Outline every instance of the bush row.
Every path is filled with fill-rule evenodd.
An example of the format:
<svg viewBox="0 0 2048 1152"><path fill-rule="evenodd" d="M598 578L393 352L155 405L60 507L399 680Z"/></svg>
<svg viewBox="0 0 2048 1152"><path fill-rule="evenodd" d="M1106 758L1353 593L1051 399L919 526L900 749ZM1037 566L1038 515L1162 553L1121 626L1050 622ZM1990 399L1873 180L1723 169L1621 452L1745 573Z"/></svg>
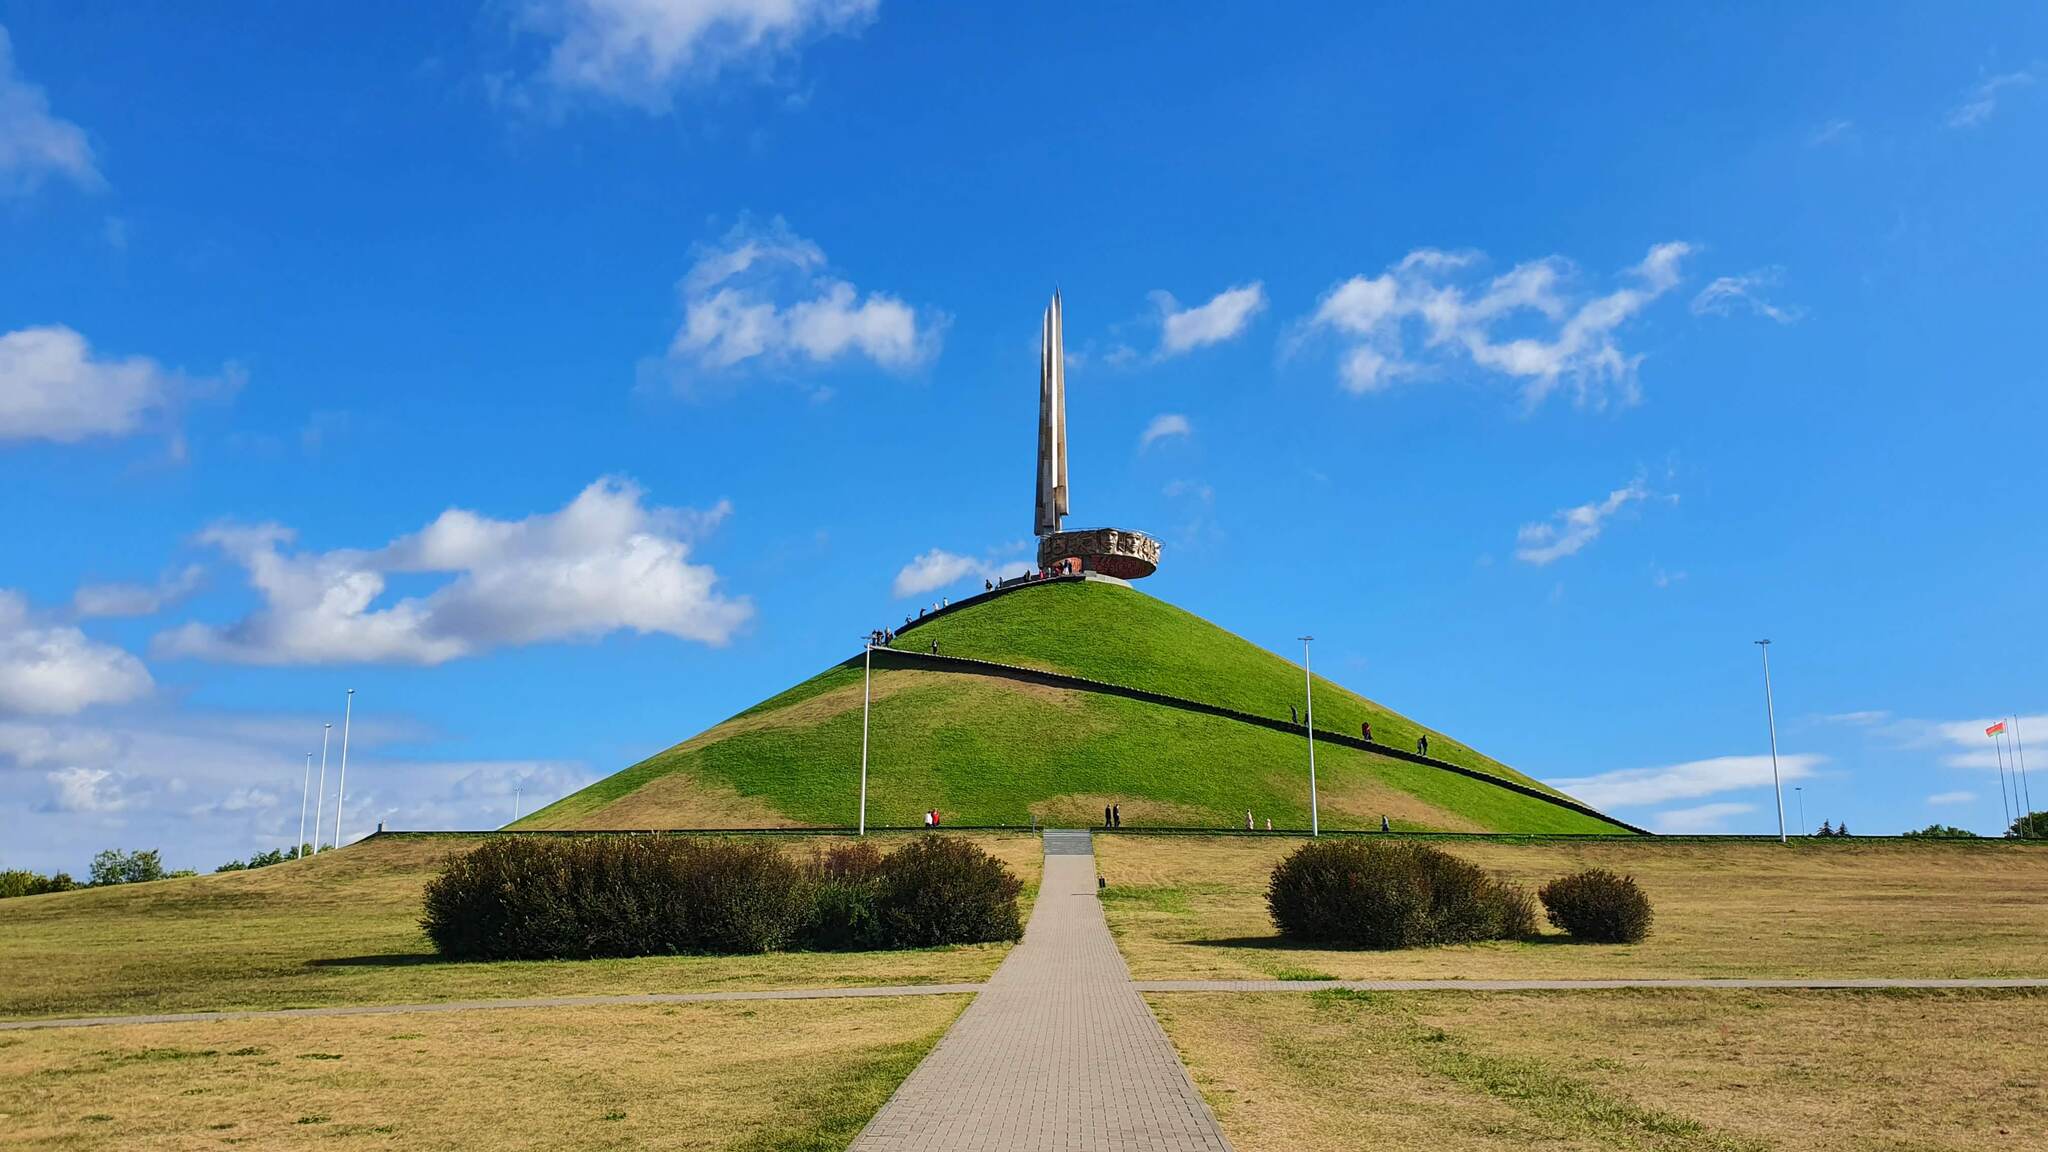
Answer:
<svg viewBox="0 0 2048 1152"><path fill-rule="evenodd" d="M78 885L69 874L62 872L47 876L28 870L0 870L0 898L8 898L74 890Z"/></svg>
<svg viewBox="0 0 2048 1152"><path fill-rule="evenodd" d="M502 837L451 860L426 889L422 926L442 956L463 959L575 959L668 954L900 948L1019 939L1022 929L1017 899L1023 885L1003 864L969 841L946 837L921 838L885 855L863 842L800 858L761 841L655 836L554 839Z"/></svg>
<svg viewBox="0 0 2048 1152"><path fill-rule="evenodd" d="M1380 949L1391 949L1530 937L1536 933L1534 902L1526 890L1505 878L1427 844L1318 839L1291 853L1273 872L1266 895L1271 916L1283 936L1300 942ZM1647 933L1651 918L1649 902L1632 879L1593 869L1546 884L1540 895L1550 922L1578 938L1604 942L1635 942Z"/></svg>

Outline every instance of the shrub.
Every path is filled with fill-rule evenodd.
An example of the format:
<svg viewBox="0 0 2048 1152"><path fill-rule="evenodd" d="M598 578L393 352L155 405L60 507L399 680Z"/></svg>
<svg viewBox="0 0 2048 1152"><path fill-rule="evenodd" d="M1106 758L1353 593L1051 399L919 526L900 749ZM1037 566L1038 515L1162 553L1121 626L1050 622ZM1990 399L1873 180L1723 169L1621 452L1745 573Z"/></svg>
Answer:
<svg viewBox="0 0 2048 1152"><path fill-rule="evenodd" d="M1901 833L1903 838L1950 839L1977 838L1977 834L1970 830L1954 826L1935 823L1923 829Z"/></svg>
<svg viewBox="0 0 2048 1152"><path fill-rule="evenodd" d="M805 937L809 948L832 951L865 950L883 947L885 939L878 909L883 885L884 856L872 845L863 841L837 847L814 855L812 867L815 878L811 923Z"/></svg>
<svg viewBox="0 0 2048 1152"><path fill-rule="evenodd" d="M2033 811L2013 821L2005 835L2012 838L2048 838L2048 811Z"/></svg>
<svg viewBox="0 0 2048 1152"><path fill-rule="evenodd" d="M468 959L592 958L691 952L759 952L784 947L796 939L808 918L810 885L804 872L770 844L660 837L596 837L587 839L496 838L449 862L427 888L422 926L443 956Z"/></svg>
<svg viewBox="0 0 2048 1152"><path fill-rule="evenodd" d="M53 892L70 891L78 886L69 874L61 872L46 877L30 870L0 870L0 898L35 895Z"/></svg>
<svg viewBox="0 0 2048 1152"><path fill-rule="evenodd" d="M1539 893L1550 923L1578 939L1604 943L1634 943L1646 938L1654 916L1650 901L1633 879L1597 867L1559 878L1545 885Z"/></svg>
<svg viewBox="0 0 2048 1152"><path fill-rule="evenodd" d="M1002 863L968 840L934 835L917 839L896 850L883 860L877 912L887 946L901 948L1018 940L1023 933L1017 900L1023 885Z"/></svg>
<svg viewBox="0 0 2048 1152"><path fill-rule="evenodd" d="M1534 907L1526 891L1459 858L1427 845L1357 841L1317 840L1294 851L1272 874L1267 895L1269 910L1282 935L1298 941L1386 949L1530 936L1534 929Z"/></svg>

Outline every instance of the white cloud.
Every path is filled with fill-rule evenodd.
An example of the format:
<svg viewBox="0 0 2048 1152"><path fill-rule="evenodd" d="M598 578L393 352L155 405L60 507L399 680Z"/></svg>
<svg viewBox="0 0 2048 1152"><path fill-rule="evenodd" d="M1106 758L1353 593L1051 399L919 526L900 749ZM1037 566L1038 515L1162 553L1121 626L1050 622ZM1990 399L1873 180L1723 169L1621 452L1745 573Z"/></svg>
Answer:
<svg viewBox="0 0 2048 1152"><path fill-rule="evenodd" d="M1553 780L1550 784L1596 808L1645 806L1756 787L1768 787L1772 782L1772 764L1769 755L1717 757L1662 767L1618 770L1587 777ZM1783 781L1807 778L1826 758L1816 754L1789 754L1778 756L1778 771Z"/></svg>
<svg viewBox="0 0 2048 1152"><path fill-rule="evenodd" d="M1679 282L1679 262L1693 249L1685 243L1669 242L1652 247L1644 259L1625 274L1628 285L1592 298L1576 299L1565 291L1575 272L1570 263L1556 256L1522 264L1482 284L1455 282L1482 261L1477 253L1418 249L1376 277L1355 276L1331 288L1302 327L1303 334L1326 330L1349 342L1340 359L1340 383L1355 394L1380 390L1396 379L1463 356L1480 369L1515 379L1527 404L1538 404L1559 387L1569 385L1577 402L1602 407L1613 393L1624 405L1638 399L1635 375L1640 357L1624 354L1615 340L1618 330ZM1411 321L1420 328L1420 346L1411 346L1403 330Z"/></svg>
<svg viewBox="0 0 2048 1152"><path fill-rule="evenodd" d="M1854 129L1853 121L1842 118L1836 118L1819 125L1809 134L1807 142L1809 147L1817 147L1849 138Z"/></svg>
<svg viewBox="0 0 2048 1152"><path fill-rule="evenodd" d="M92 853L115 842L125 847L162 847L168 865L209 869L228 859L291 845L298 836L305 751L319 749L321 720L337 716L169 712L121 715L100 722L0 720L0 827L6 828L5 865L82 872ZM380 820L408 829L496 827L512 819L513 789L521 788L526 812L595 780L587 764L558 761L417 760L389 755L386 747L422 738L423 726L386 710L390 703L359 696L355 715L343 836L351 841L372 831ZM332 759L327 776L323 841L331 839L338 774Z"/></svg>
<svg viewBox="0 0 2048 1152"><path fill-rule="evenodd" d="M934 548L915 557L897 573L892 583L892 595L900 599L916 596L948 586L970 576L991 580L1007 578L1030 570L1031 561L1010 555L1016 548L1005 549L980 559Z"/></svg>
<svg viewBox="0 0 2048 1152"><path fill-rule="evenodd" d="M593 93L654 111L666 109L675 90L686 83L704 83L730 70L765 69L810 40L827 34L857 32L873 19L880 0L529 0L519 8L525 25L552 40L543 78L558 89Z"/></svg>
<svg viewBox="0 0 2048 1152"><path fill-rule="evenodd" d="M146 357L96 358L84 337L62 325L22 329L0 336L0 440L38 438L67 443L98 435L120 436L137 431L149 414L167 407L180 380Z"/></svg>
<svg viewBox="0 0 2048 1152"><path fill-rule="evenodd" d="M1977 126L1989 119L1997 109L2001 91L2030 87L2036 83L2036 77L2031 71L2021 70L1987 77L1970 89L1964 100L1950 112L1946 123L1952 128L1965 128Z"/></svg>
<svg viewBox="0 0 2048 1152"><path fill-rule="evenodd" d="M278 525L215 526L200 537L240 562L265 604L227 627L193 623L158 635L155 645L163 654L257 664L393 663L436 664L503 646L599 637L623 629L721 645L752 615L749 601L721 596L713 568L687 562L692 540L714 528L730 506L699 512L644 507L639 487L614 477L594 482L561 510L510 522L452 508L420 531L374 551L285 552L293 533ZM452 574L453 578L430 593L379 606L389 573Z"/></svg>
<svg viewBox="0 0 2048 1152"><path fill-rule="evenodd" d="M1653 821L1655 832L1677 835L1722 832L1728 819L1755 811L1754 805L1744 803L1718 802L1688 808L1669 810L1656 814Z"/></svg>
<svg viewBox="0 0 2048 1152"><path fill-rule="evenodd" d="M96 704L124 702L150 693L154 682L142 662L119 647L93 641L76 627L38 624L30 618L26 601L18 592L0 588L0 712L69 715Z"/></svg>
<svg viewBox="0 0 2048 1152"><path fill-rule="evenodd" d="M1149 423L1141 435L1141 450L1150 446L1156 441L1165 438L1190 436L1192 432L1191 424L1185 415L1168 413L1156 416Z"/></svg>
<svg viewBox="0 0 2048 1152"><path fill-rule="evenodd" d="M0 25L0 194L30 192L48 175L61 176L84 188L95 189L104 184L84 132L75 124L51 114L44 91L14 73L11 40L5 27Z"/></svg>
<svg viewBox="0 0 2048 1152"><path fill-rule="evenodd" d="M1962 790L1938 793L1928 796L1925 801L1930 805L1943 806L1961 805L1972 803L1977 799L1977 793L1970 791Z"/></svg>
<svg viewBox="0 0 2048 1152"><path fill-rule="evenodd" d="M763 230L744 223L731 231L718 246L702 250L680 285L685 318L668 351L669 363L687 378L713 375L746 366L824 365L849 357L866 359L887 370L908 370L937 355L945 318L929 311L923 313L893 296L875 291L863 295L852 284L827 274L824 254L815 244L794 234L779 218Z"/></svg>
<svg viewBox="0 0 2048 1152"><path fill-rule="evenodd" d="M1716 278L1696 295L1690 304L1694 315L1730 316L1739 310L1762 316L1781 324L1791 324L1802 317L1803 309L1774 305L1762 296L1762 290L1776 285L1782 275L1782 268L1768 267L1740 276L1724 276Z"/></svg>
<svg viewBox="0 0 2048 1152"><path fill-rule="evenodd" d="M1538 567L1580 551L1600 535L1607 520L1628 507L1649 499L1654 495L1640 475L1627 486L1612 491L1602 500L1560 510L1547 522L1535 522L1522 525L1517 532L1515 558Z"/></svg>
<svg viewBox="0 0 2048 1152"><path fill-rule="evenodd" d="M179 572L162 577L155 584L113 583L80 586L73 595L73 611L81 618L107 617L135 617L152 615L182 600L198 589L204 577L204 568L199 565L191 565Z"/></svg>
<svg viewBox="0 0 2048 1152"><path fill-rule="evenodd" d="M1197 348L1230 340L1240 335L1254 318L1266 308L1267 301L1262 282L1230 287L1202 305L1183 309L1169 292L1157 291L1151 295L1161 314L1162 328L1160 357L1169 357L1182 354Z"/></svg>
<svg viewBox="0 0 2048 1152"><path fill-rule="evenodd" d="M1986 729L2007 720L2005 760L2008 772L2014 769L2018 752L2024 749L2028 733L2033 733L2042 743L2036 748L2048 747L2048 715L2027 715L2016 718L1990 717L1940 722L1902 721L1892 726L1891 733L1910 745L1947 747L1950 751L1941 758L1944 766L1997 771L2000 751L1992 736L1986 735Z"/></svg>

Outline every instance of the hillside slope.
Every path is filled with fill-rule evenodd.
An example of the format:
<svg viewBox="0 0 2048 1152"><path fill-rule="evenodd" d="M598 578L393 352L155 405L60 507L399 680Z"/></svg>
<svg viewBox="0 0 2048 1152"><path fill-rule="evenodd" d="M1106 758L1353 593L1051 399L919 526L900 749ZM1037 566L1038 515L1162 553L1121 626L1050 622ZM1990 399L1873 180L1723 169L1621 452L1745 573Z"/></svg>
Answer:
<svg viewBox="0 0 2048 1152"><path fill-rule="evenodd" d="M1241 827L1247 810L1279 827L1304 827L1309 822L1304 747L1300 736L1139 701L986 675L893 666L886 654L877 658L870 737L869 822L913 825L932 807L954 824L1097 823L1105 804L1117 802L1131 825ZM518 828L726 827L851 824L857 804L862 671L857 658L827 670L699 735L525 817ZM1280 718L1302 697L1299 667L1195 616L1128 587L1091 580L1030 586L982 599L919 625L897 640L899 648L925 650L936 640L942 653L1071 674ZM1327 828L1376 828L1384 814L1397 828L1513 832L1615 832L1617 826L1481 780L1356 749L1318 743L1320 817ZM1353 733L1368 719L1379 742L1403 748L1427 731L1433 757L1543 788L1473 749L1319 677L1316 686L1317 728Z"/></svg>

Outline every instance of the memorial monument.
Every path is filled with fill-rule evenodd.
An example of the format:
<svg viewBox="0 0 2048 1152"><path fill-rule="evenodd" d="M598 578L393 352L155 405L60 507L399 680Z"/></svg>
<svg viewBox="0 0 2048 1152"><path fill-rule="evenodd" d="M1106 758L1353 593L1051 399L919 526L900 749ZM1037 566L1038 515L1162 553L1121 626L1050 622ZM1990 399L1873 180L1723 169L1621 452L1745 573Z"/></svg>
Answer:
<svg viewBox="0 0 2048 1152"><path fill-rule="evenodd" d="M1118 528L1063 530L1063 519L1069 512L1069 493L1062 308L1061 296L1056 291L1044 317L1042 333L1036 512L1034 531L1039 540L1038 563L1040 568L1093 572L1130 581L1153 574L1160 559L1160 542L1144 533Z"/></svg>

